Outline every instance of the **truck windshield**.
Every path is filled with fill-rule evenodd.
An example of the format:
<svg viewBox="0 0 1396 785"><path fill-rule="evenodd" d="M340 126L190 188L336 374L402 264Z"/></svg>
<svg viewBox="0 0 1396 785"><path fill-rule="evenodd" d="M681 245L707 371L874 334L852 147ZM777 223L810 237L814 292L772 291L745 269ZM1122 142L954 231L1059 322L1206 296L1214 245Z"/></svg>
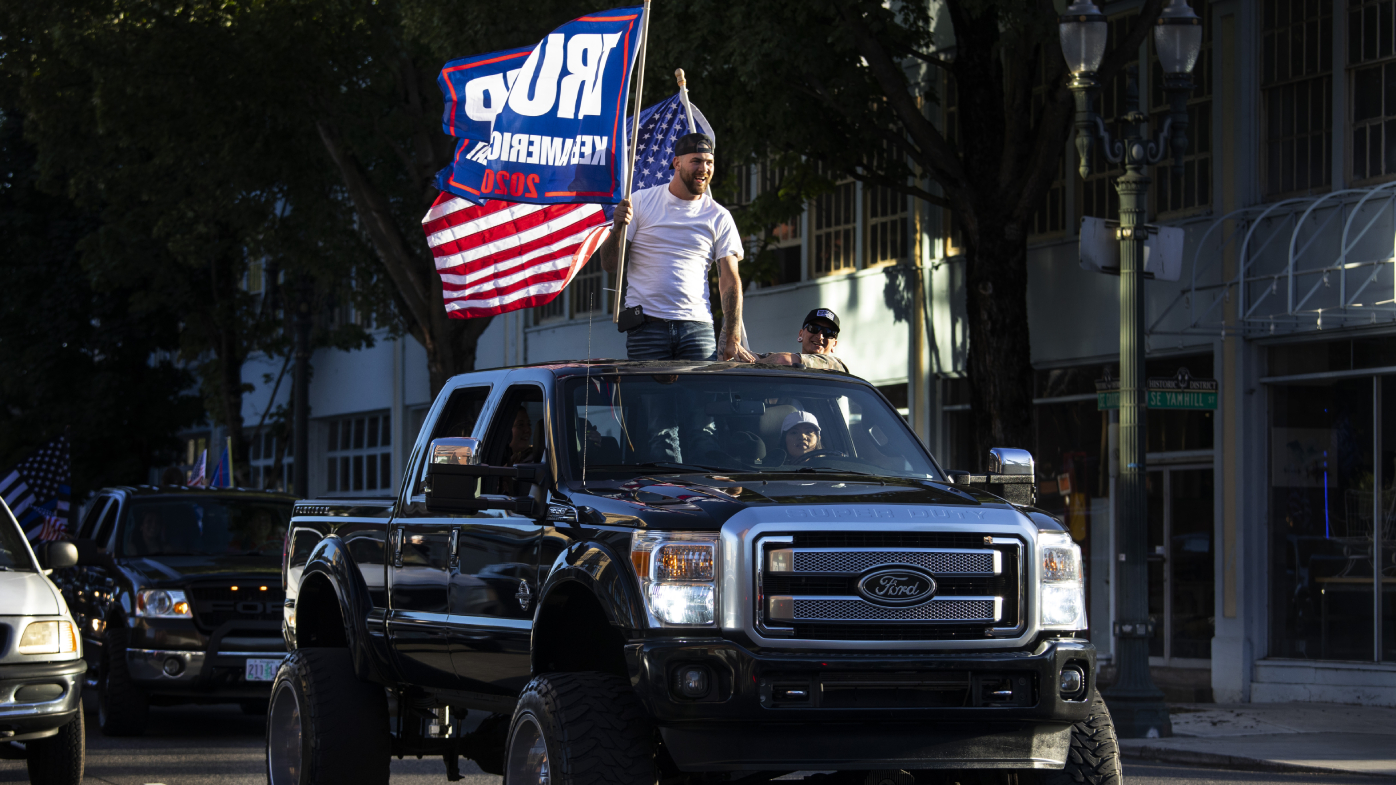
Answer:
<svg viewBox="0 0 1396 785"><path fill-rule="evenodd" d="M25 547L24 536L17 523L6 506L0 505L0 570L32 571L33 567Z"/></svg>
<svg viewBox="0 0 1396 785"><path fill-rule="evenodd" d="M134 501L128 508L120 530L121 553L126 556L158 556L280 554L292 508L289 503L208 497L204 498L161 498Z"/></svg>
<svg viewBox="0 0 1396 785"><path fill-rule="evenodd" d="M735 472L840 472L944 480L943 475L894 409L866 385L821 379L740 374L608 375L570 379L565 394L564 439L576 477L585 461L588 475L663 469Z"/></svg>

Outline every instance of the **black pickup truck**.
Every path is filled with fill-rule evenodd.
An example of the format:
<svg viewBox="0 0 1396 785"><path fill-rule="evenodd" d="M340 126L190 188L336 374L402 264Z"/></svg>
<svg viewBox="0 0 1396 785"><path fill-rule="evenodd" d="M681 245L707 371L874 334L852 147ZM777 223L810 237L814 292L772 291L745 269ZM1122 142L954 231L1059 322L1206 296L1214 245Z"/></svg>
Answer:
<svg viewBox="0 0 1396 785"><path fill-rule="evenodd" d="M590 361L478 372L452 378L437 398L413 447L397 497L298 501L286 550L284 631L290 651L273 687L267 734L270 784L387 783L390 755L441 755L453 780L463 756L514 784L763 782L798 771L827 783L1114 783L1121 780L1114 729L1095 688L1095 651L1086 638L1080 551L1056 520L1032 507L1032 460L1021 450L993 450L990 474L945 473L875 387L843 373L731 364Z"/></svg>
<svg viewBox="0 0 1396 785"><path fill-rule="evenodd" d="M294 498L283 494L227 488L209 489L168 486L124 486L101 489L77 529L78 566L54 575L78 624L98 700L98 725L106 736L130 736L144 733L150 706L186 703L237 703L250 715L266 712L272 679L286 653L279 627L283 595L278 572Z"/></svg>

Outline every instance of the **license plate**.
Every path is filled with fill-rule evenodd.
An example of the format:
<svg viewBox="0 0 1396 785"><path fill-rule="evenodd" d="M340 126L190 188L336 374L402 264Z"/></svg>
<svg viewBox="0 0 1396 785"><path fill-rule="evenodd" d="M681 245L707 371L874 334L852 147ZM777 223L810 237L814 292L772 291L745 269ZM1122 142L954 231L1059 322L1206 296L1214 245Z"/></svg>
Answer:
<svg viewBox="0 0 1396 785"><path fill-rule="evenodd" d="M245 660L245 680L265 682L274 680L282 659L263 659L258 658Z"/></svg>

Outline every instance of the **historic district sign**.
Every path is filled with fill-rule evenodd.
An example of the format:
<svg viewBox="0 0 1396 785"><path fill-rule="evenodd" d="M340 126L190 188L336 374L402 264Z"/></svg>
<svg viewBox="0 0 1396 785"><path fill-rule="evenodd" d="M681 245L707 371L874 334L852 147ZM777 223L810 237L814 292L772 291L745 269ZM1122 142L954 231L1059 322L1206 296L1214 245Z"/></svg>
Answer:
<svg viewBox="0 0 1396 785"><path fill-rule="evenodd" d="M1213 410L1217 409L1218 389L1218 380L1193 378L1187 368L1180 368L1175 376L1148 378L1146 408L1182 410ZM1096 381L1098 410L1118 410L1120 403L1119 380L1109 377Z"/></svg>

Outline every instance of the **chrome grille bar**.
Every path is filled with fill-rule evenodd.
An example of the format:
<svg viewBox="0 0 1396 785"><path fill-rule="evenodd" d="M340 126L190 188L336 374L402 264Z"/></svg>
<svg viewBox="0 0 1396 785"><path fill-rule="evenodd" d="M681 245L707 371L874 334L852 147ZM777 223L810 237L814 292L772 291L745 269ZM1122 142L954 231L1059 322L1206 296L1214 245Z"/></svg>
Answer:
<svg viewBox="0 0 1396 785"><path fill-rule="evenodd" d="M915 548L892 551L850 548L791 548L770 550L768 570L772 573L821 574L858 574L875 567L912 566L924 569L935 575L975 576L994 576L1002 573L1002 554L998 550L986 549Z"/></svg>
<svg viewBox="0 0 1396 785"><path fill-rule="evenodd" d="M996 623L1002 615L1002 598L983 596L962 596L936 597L923 604L909 607L887 607L874 604L857 597L835 596L803 596L773 595L768 598L768 618L776 622L894 622L917 623Z"/></svg>

